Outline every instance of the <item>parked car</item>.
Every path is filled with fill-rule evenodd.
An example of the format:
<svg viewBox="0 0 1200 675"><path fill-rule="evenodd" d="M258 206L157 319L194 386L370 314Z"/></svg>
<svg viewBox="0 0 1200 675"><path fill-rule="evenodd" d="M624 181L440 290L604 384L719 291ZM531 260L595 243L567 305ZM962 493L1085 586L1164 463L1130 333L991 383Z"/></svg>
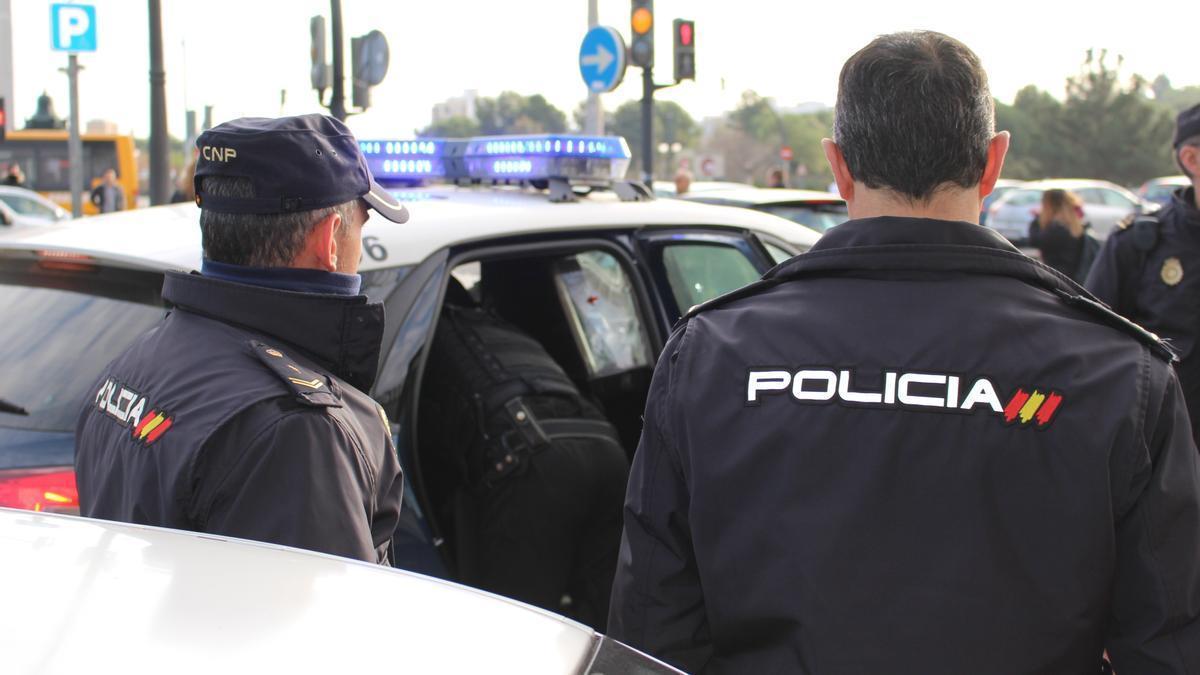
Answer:
<svg viewBox="0 0 1200 675"><path fill-rule="evenodd" d="M999 179L992 191L982 202L979 223L986 226L988 212L992 204L1005 194L1025 184L1024 181L1005 179Z"/></svg>
<svg viewBox="0 0 1200 675"><path fill-rule="evenodd" d="M601 190L593 177L577 187L535 178L517 185L399 185L435 165L431 159L401 160L400 143L363 142L369 163L380 181L394 183L396 197L408 204L413 217L404 226L371 221L363 231L362 292L385 305L388 320L373 394L394 424L395 440L408 483L395 557L399 567L452 578L449 548L433 510L424 474L428 465L415 424L420 406L426 347L432 339L452 277L471 293L492 298L502 317L543 343L583 393L602 407L628 453L635 450L652 369L673 324L689 307L758 279L778 261L809 249L820 235L765 212L654 198L642 187L616 182ZM192 203L97 216L0 241L0 370L6 377L0 385L0 506L78 513L73 470L73 430L82 406L96 396L95 383L105 365L138 335L160 321L165 309L160 292L165 271L197 271L201 262L199 211ZM519 160L495 162L510 173ZM594 164L573 163L592 172Z"/></svg>
<svg viewBox="0 0 1200 675"><path fill-rule="evenodd" d="M71 214L38 193L27 189L13 186L0 185L0 225L14 228L47 225L70 219Z"/></svg>
<svg viewBox="0 0 1200 675"><path fill-rule="evenodd" d="M1138 198L1162 205L1167 204L1176 190L1182 187L1190 187L1192 183L1188 176L1178 175L1152 179L1142 184L1137 191Z"/></svg>
<svg viewBox="0 0 1200 675"><path fill-rule="evenodd" d="M307 551L229 538L59 515L0 509L0 558L5 564L0 580L0 655L5 673L51 675L85 673L407 673L497 673L557 675L634 673L656 675L680 672L574 621L515 601L418 574Z"/></svg>
<svg viewBox="0 0 1200 675"><path fill-rule="evenodd" d="M1024 244L1028 237L1029 224L1040 211L1042 194L1045 190L1055 188L1069 190L1079 196L1083 202L1085 220L1091 223L1093 234L1100 239L1105 239L1122 219L1132 214L1156 210L1159 206L1140 199L1130 191L1115 184L1106 181L1079 179L1053 179L1027 183L1009 191L994 202L988 212L987 225L1017 244Z"/></svg>
<svg viewBox="0 0 1200 675"><path fill-rule="evenodd" d="M738 187L691 193L684 195L682 199L702 203L753 209L782 217L819 232L823 232L847 220L848 216L845 202L838 194L807 190L772 188Z"/></svg>
<svg viewBox="0 0 1200 675"><path fill-rule="evenodd" d="M688 189L689 193L705 192L724 189L752 187L748 184L742 183L723 181L702 181L691 181ZM659 197L675 197L677 190L674 181L659 180L655 180L652 186L654 194Z"/></svg>

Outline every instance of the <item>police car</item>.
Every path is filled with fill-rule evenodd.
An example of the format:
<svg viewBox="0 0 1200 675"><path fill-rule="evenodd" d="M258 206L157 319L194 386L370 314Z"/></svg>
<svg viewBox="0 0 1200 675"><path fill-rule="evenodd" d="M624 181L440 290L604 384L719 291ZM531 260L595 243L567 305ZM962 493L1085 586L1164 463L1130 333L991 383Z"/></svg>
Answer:
<svg viewBox="0 0 1200 675"><path fill-rule="evenodd" d="M442 527L430 514L417 421L425 357L449 285L462 286L541 342L585 394L599 403L629 453L636 447L646 395L656 357L677 318L691 306L755 280L776 263L808 249L819 235L787 220L752 210L655 199L642 185L621 182L630 158L623 139L556 135L441 141L364 140L359 143L376 178L407 204L412 216L407 225L371 221L363 231L362 291L385 306L387 321L378 376L372 393L391 419L408 486L396 558L399 567L452 578L443 560ZM199 209L188 203L95 217L0 240L0 395L0 506L70 513L78 512L72 467L74 423L102 368L130 341L162 319L164 308L160 291L165 271L200 269Z"/></svg>
<svg viewBox="0 0 1200 675"><path fill-rule="evenodd" d="M576 675L623 673L666 675L679 672L569 619L510 600L416 574L312 552L209 535L0 508L0 558L5 562L0 587L5 609L0 615L0 669L7 673L72 674L82 672L116 673L381 672Z"/></svg>

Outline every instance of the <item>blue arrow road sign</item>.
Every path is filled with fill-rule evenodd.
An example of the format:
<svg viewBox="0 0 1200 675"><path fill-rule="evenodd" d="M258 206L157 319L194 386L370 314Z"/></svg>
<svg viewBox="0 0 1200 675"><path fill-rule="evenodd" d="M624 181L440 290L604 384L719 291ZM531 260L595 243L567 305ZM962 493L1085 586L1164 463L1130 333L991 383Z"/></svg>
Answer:
<svg viewBox="0 0 1200 675"><path fill-rule="evenodd" d="M97 50L96 12L94 6L77 4L51 4L51 36L52 48L58 51L81 52L91 52Z"/></svg>
<svg viewBox="0 0 1200 675"><path fill-rule="evenodd" d="M597 93L613 91L621 82L626 68L626 48L622 37L614 28L598 26L589 30L582 41L579 58L580 73L589 90Z"/></svg>

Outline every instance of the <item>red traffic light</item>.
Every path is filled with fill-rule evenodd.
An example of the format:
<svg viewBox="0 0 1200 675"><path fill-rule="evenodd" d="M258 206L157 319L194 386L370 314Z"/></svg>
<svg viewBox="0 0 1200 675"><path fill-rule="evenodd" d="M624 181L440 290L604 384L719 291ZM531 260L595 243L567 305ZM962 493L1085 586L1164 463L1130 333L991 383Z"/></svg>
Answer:
<svg viewBox="0 0 1200 675"><path fill-rule="evenodd" d="M682 46L691 46L693 41L694 33L694 24L691 22L680 21L678 25L678 43Z"/></svg>

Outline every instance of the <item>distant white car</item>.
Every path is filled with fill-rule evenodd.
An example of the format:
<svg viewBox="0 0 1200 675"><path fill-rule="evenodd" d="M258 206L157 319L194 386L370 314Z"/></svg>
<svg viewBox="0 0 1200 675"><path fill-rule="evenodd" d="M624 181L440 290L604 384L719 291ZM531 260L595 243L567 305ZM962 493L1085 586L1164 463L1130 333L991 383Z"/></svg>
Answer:
<svg viewBox="0 0 1200 675"><path fill-rule="evenodd" d="M1157 205L1141 200L1129 190L1107 181L1079 179L1052 179L1026 183L1005 193L992 204L987 215L986 224L1013 242L1022 243L1028 238L1029 224L1040 210L1042 195L1045 190L1056 188L1073 192L1083 200L1084 219L1092 225L1092 232L1097 238L1105 239L1122 219L1133 213L1148 212L1157 209Z"/></svg>
<svg viewBox="0 0 1200 675"><path fill-rule="evenodd" d="M47 225L70 219L71 215L52 201L33 191L15 186L0 186L0 227L22 227Z"/></svg>
<svg viewBox="0 0 1200 675"><path fill-rule="evenodd" d="M528 605L455 584L408 572L312 552L216 536L27 511L0 509L0 599L0 671L17 674L138 673L473 673L539 675L642 673L652 675L680 672L582 625Z"/></svg>

